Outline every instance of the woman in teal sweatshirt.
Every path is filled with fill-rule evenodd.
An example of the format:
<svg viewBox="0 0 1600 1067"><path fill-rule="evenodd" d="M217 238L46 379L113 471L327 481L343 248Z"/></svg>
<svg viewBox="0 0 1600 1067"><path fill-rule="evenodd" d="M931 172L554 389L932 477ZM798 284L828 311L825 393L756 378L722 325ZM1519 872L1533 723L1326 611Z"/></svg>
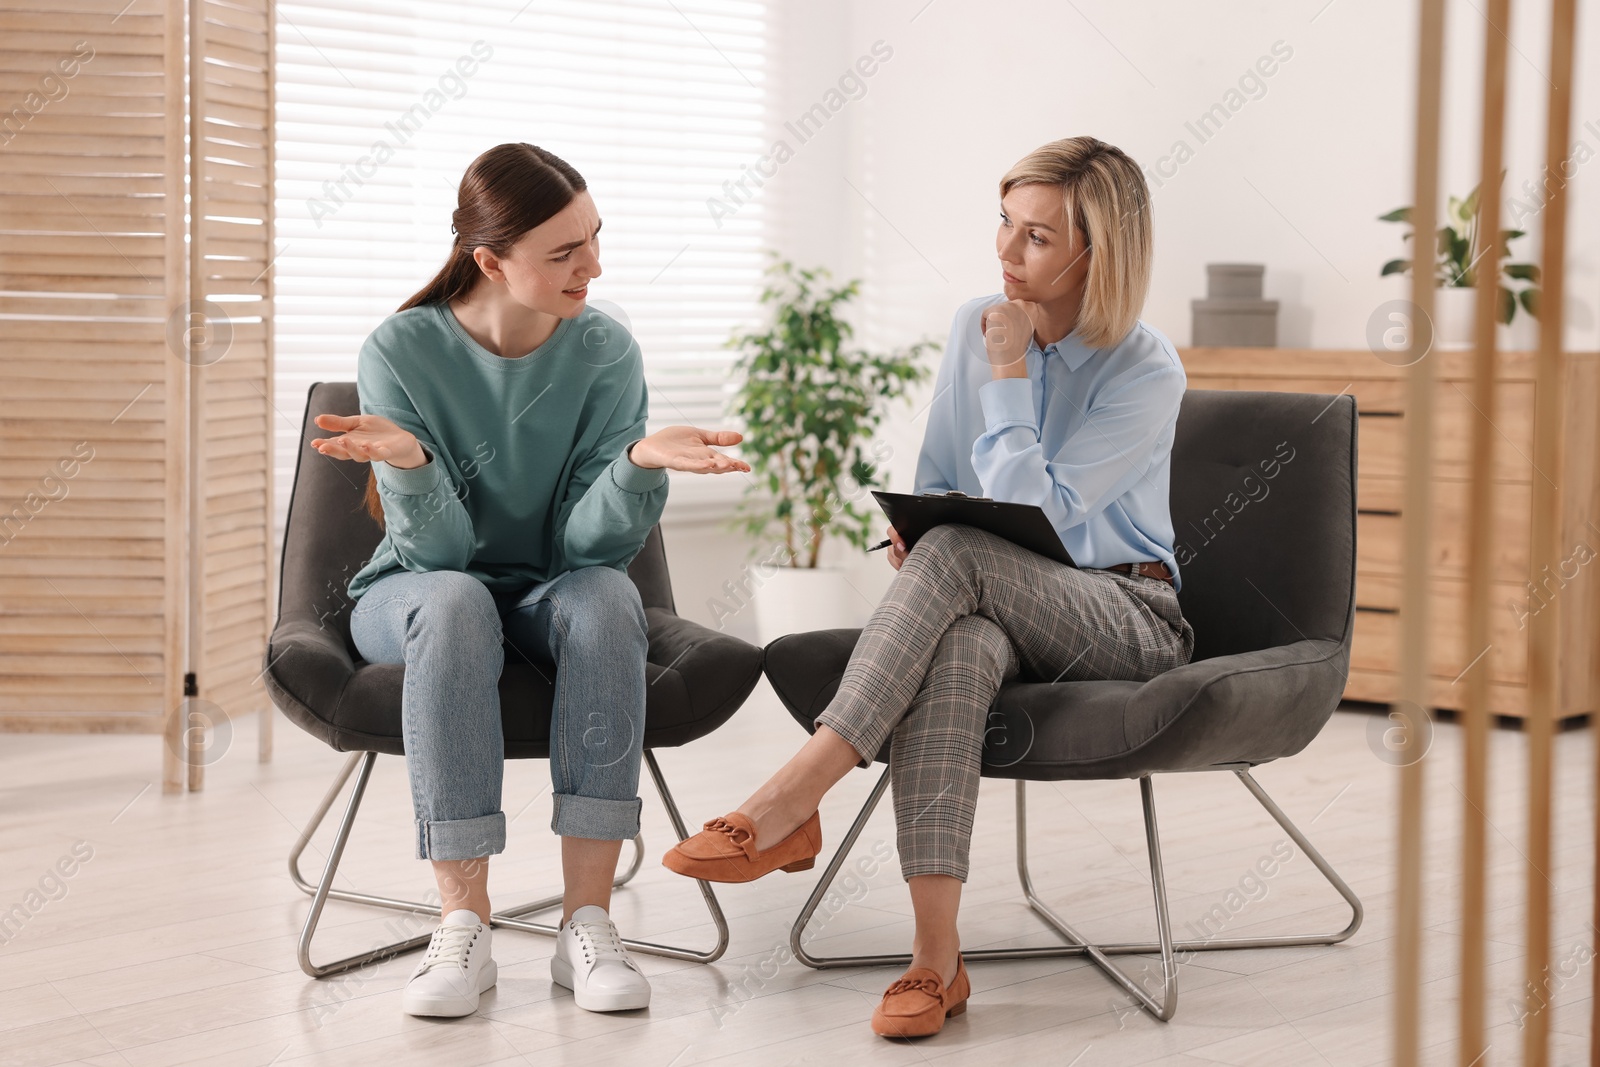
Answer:
<svg viewBox="0 0 1600 1067"><path fill-rule="evenodd" d="M497 975L490 951L487 857L504 850L506 821L500 806L504 753L498 685L506 648L555 679L550 737L554 832L562 837L564 912L551 974L594 1011L642 1008L649 1002L649 984L628 956L606 911L621 843L638 833L647 638L644 611L626 569L660 515L667 495L667 469L719 474L750 467L716 450L740 441L738 433L672 426L646 436L647 395L639 349L625 327L585 303L589 285L599 274L599 215L582 177L559 157L529 144L504 144L475 159L460 183L450 256L436 277L371 334L358 356L359 416L319 416L317 426L336 435L312 442L326 456L369 462L368 509L386 532L371 559L351 581L353 640L367 662L404 663L403 732L415 810L417 857L432 860L444 918L402 998L411 1015L469 1015Z"/></svg>

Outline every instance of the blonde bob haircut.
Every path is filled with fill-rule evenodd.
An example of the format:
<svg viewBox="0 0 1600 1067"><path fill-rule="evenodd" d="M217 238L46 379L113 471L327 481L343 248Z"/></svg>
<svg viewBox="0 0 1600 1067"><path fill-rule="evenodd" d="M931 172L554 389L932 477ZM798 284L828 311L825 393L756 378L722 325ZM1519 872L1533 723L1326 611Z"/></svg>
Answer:
<svg viewBox="0 0 1600 1067"><path fill-rule="evenodd" d="M1134 327L1148 295L1154 250L1149 190L1140 167L1122 150L1092 137L1080 136L1047 143L1017 162L1000 181L1001 198L1018 186L1038 184L1057 186L1062 190L1067 226L1076 226L1084 236L1090 257L1081 309L1074 331L1087 348L1105 348L1119 343Z"/></svg>

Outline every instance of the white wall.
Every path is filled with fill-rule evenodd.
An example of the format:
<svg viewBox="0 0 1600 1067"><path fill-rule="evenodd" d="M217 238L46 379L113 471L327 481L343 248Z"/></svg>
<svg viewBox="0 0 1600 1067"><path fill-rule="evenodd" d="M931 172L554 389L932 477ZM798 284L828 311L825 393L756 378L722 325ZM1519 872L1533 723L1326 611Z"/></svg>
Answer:
<svg viewBox="0 0 1600 1067"><path fill-rule="evenodd" d="M1149 169L1185 140L1194 154L1153 181L1157 260L1144 317L1182 346L1190 340L1190 300L1204 295L1206 262L1265 262L1267 296L1281 301L1280 345L1362 348L1369 318L1381 303L1407 294L1407 281L1377 276L1383 261L1404 254L1400 228L1376 217L1411 200L1416 4L1383 0L1257 0L1221 5L1162 0L1130 5L1106 0L982 2L975 0L828 1L799 10L788 4L775 68L782 81L778 110L790 118L823 96L847 64L882 40L893 55L762 190L777 219L773 241L787 254L865 279L860 334L869 343L895 346L925 335L943 342L953 310L968 297L999 290L993 245L998 178L1023 153L1050 139L1087 133L1120 146ZM1600 348L1600 81L1582 75L1600 59L1600 19L1581 24L1573 138L1584 142L1571 190L1567 345L1575 350ZM1443 170L1445 191L1463 195L1476 181L1484 20L1471 0L1450 2ZM1508 192L1542 174L1548 37L1545 5L1524 3L1512 28L1507 150ZM1276 44L1290 53L1204 144L1186 126L1217 102ZM923 426L910 415L921 402L896 413L884 437L892 444L891 487L909 489ZM890 575L880 559L833 546L830 558L850 566L859 587L876 596ZM1538 216L1512 251L1527 261L1538 255ZM738 537L721 534L731 555L743 559ZM685 604L679 609L703 615L704 604Z"/></svg>
<svg viewBox="0 0 1600 1067"><path fill-rule="evenodd" d="M862 81L866 94L845 104L818 129L806 128L804 141L787 127L821 100L866 50L846 34L851 21L849 0L814 0L804 5L771 3L773 51L768 66L770 77L769 141L784 144L783 161L756 192L766 213L769 245L802 266L825 265L842 273L848 268L854 245L850 199L855 196L843 179L848 172L853 123L858 110L893 68L893 61ZM761 596L759 560L764 546L713 518L686 515L669 505L663 521L678 611L682 615L752 641L757 639L754 598ZM837 563L855 556L846 546L830 545L827 558ZM886 581L860 585L875 603Z"/></svg>
<svg viewBox="0 0 1600 1067"><path fill-rule="evenodd" d="M881 216L858 205L856 268L866 272L885 327L945 322L949 309L970 295L997 290L991 241L997 179L1012 161L1045 140L1087 132L1122 147L1149 170L1182 139L1194 156L1153 181L1158 259L1146 317L1182 345L1189 339L1189 299L1203 295L1206 261L1266 262L1268 295L1284 302L1280 344L1361 348L1372 307L1404 291L1404 281L1378 278L1380 264L1401 252L1401 227L1376 221L1376 216L1410 200L1415 4L1380 0L1314 0L1198 5L1172 0L1135 5L1089 0L1070 5L1034 0L1004 4L1005 19L993 18L997 5L964 0L907 1L853 6L849 36L858 42L882 37L896 44L895 60L855 112L849 175L901 233L886 232ZM1522 3L1512 37L1508 162L1513 189L1541 172L1548 41L1542 5ZM1463 194L1477 179L1477 116L1484 21L1469 1L1450 3L1450 56L1444 168L1446 190ZM1600 293L1600 161L1576 170L1568 344L1597 347L1596 303ZM1204 144L1186 126L1227 93L1276 42L1291 54ZM1591 149L1600 153L1600 83L1579 81L1574 124ZM1578 69L1600 54L1600 23L1583 25ZM1531 259L1538 245L1532 236L1513 247Z"/></svg>

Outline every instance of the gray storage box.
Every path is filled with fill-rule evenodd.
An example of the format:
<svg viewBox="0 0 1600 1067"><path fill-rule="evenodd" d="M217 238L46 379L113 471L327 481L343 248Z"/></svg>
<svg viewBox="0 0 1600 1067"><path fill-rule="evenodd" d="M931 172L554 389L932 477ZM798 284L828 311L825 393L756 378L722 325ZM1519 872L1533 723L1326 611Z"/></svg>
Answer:
<svg viewBox="0 0 1600 1067"><path fill-rule="evenodd" d="M1278 300L1262 300L1264 266L1259 264L1207 264L1208 292L1207 298L1192 300L1191 345L1198 346L1242 347L1275 347L1277 343L1277 326Z"/></svg>
<svg viewBox="0 0 1600 1067"><path fill-rule="evenodd" d="M1208 279L1207 297L1211 299L1233 299L1260 300L1263 293L1264 264L1208 264L1206 268Z"/></svg>
<svg viewBox="0 0 1600 1067"><path fill-rule="evenodd" d="M1212 299L1192 300L1192 328L1191 345L1197 346L1244 347L1276 347L1278 302L1274 300Z"/></svg>

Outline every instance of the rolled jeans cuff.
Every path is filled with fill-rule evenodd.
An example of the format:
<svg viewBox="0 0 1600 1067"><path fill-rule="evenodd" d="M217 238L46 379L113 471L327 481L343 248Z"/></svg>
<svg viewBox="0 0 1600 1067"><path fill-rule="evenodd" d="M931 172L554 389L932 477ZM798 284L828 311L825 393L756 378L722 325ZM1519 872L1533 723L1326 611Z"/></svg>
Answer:
<svg viewBox="0 0 1600 1067"><path fill-rule="evenodd" d="M642 799L636 798L629 800L606 799L559 793L554 795L554 805L551 826L557 836L621 841L630 840L639 834Z"/></svg>
<svg viewBox="0 0 1600 1067"><path fill-rule="evenodd" d="M417 858L435 860L464 860L498 854L504 851L506 838L506 819L502 810L489 815L459 820L417 820Z"/></svg>

